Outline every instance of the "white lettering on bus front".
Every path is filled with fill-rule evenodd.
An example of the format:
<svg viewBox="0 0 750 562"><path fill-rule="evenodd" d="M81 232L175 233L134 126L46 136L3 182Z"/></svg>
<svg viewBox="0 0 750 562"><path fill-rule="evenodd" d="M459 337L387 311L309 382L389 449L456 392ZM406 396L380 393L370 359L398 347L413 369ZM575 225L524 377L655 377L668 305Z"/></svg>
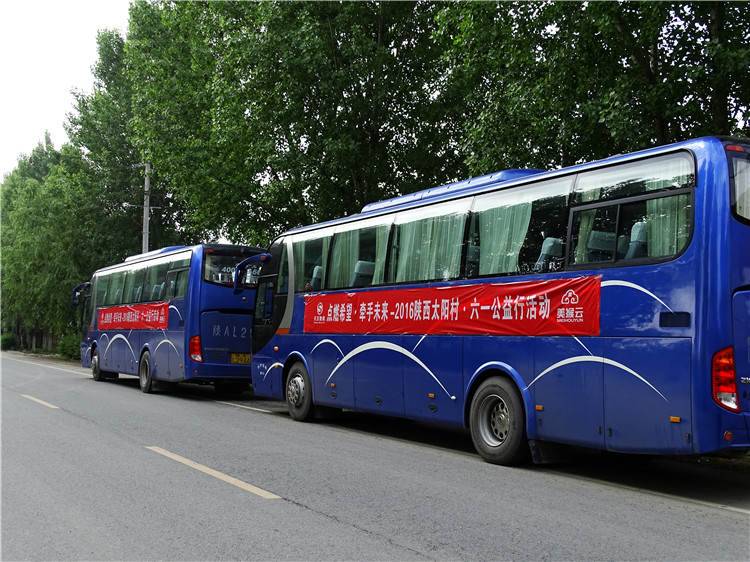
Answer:
<svg viewBox="0 0 750 562"><path fill-rule="evenodd" d="M247 328L245 327L239 328L235 326L223 326L220 324L216 324L212 326L212 335L215 337L237 338L244 339L247 337Z"/></svg>

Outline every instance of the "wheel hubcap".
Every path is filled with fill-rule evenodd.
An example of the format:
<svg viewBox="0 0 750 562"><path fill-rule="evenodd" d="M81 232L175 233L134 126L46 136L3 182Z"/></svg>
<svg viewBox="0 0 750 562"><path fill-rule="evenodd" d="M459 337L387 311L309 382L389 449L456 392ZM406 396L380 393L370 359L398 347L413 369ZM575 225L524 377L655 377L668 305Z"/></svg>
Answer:
<svg viewBox="0 0 750 562"><path fill-rule="evenodd" d="M483 440L491 446L499 446L503 444L509 435L510 429L510 413L506 403L499 395L493 395L485 398L481 405L480 416L481 421L479 429Z"/></svg>
<svg viewBox="0 0 750 562"><path fill-rule="evenodd" d="M289 403L298 408L302 404L305 390L305 382L301 375L293 375L289 380L287 387L287 396Z"/></svg>

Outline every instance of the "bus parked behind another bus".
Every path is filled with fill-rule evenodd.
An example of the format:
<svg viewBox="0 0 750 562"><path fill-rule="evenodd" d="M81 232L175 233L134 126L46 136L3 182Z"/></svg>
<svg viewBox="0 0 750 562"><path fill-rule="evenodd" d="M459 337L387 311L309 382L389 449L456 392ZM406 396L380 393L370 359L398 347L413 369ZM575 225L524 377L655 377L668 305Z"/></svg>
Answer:
<svg viewBox="0 0 750 562"><path fill-rule="evenodd" d="M750 440L750 140L707 137L549 172L510 170L368 205L361 214L288 232L273 241L260 272L254 315L252 378L255 395L285 399L292 418L309 421L320 408L348 409L469 428L477 451L488 462L514 465L530 455L540 463L563 444L619 452L682 455L748 449Z"/></svg>
<svg viewBox="0 0 750 562"><path fill-rule="evenodd" d="M123 263L97 270L89 282L80 285L73 290L73 306L83 299L81 318L81 359L83 367L90 367L96 381L117 377L119 373L139 376L141 391L149 393L160 384L187 382L213 384L218 390L241 391L249 386L250 374L252 312L257 270L249 268L239 284L247 290L240 295L234 294L234 268L237 263L262 251L257 248L233 245L206 244L189 247L170 247L127 258Z"/></svg>

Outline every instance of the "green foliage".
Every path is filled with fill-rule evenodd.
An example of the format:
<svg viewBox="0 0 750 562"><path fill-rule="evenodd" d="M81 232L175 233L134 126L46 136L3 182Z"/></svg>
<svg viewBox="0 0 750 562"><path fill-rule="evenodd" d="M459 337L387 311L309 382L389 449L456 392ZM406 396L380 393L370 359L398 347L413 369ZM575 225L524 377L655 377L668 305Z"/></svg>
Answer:
<svg viewBox="0 0 750 562"><path fill-rule="evenodd" d="M472 118L461 141L474 173L484 173L507 167L557 167L707 134L730 134L750 136L748 76L750 13L746 3L556 2L518 2L510 3L466 3L446 5L440 13L441 32L453 38L453 48L446 54L452 65L461 66L468 90L472 90L470 113Z"/></svg>
<svg viewBox="0 0 750 562"><path fill-rule="evenodd" d="M0 280L2 284L2 328L16 334L22 346L51 348L53 343L74 321L69 291L83 280L89 279L94 270L140 252L142 210L136 206L142 199L142 180L139 170L140 155L129 142L128 124L131 118L129 81L123 62L123 41L116 33L105 32L99 35L100 61L95 70L97 81L92 95L77 94L77 114L70 116L69 132L73 143L56 150L48 138L27 156L20 159L17 169L6 177L0 190L1 206L0 234L2 241ZM180 231L178 204L162 190L152 199L159 209L152 224L153 243L169 245L191 238Z"/></svg>
<svg viewBox="0 0 750 562"><path fill-rule="evenodd" d="M66 333L60 340L57 346L57 353L63 357L69 359L80 359L80 337L78 334Z"/></svg>
<svg viewBox="0 0 750 562"><path fill-rule="evenodd" d="M11 350L16 349L17 345L17 340L15 334L5 332L0 335L0 349L5 350Z"/></svg>
<svg viewBox="0 0 750 562"><path fill-rule="evenodd" d="M122 260L125 256L140 253L142 238L142 212L145 161L135 144L132 130L133 108L137 103L131 78L125 63L125 40L115 31L102 31L97 37L99 60L93 71L95 79L93 93L76 92L76 111L69 115L68 133L72 142L81 152L85 166L81 171L81 180L96 209L95 219L106 218L107 228L102 232L92 231L105 236L97 246L108 255L103 265ZM161 181L157 172L151 179L151 212L149 249L196 241L197 237L185 232L182 204L167 192L167 182Z"/></svg>
<svg viewBox="0 0 750 562"><path fill-rule="evenodd" d="M273 235L288 228L358 212L365 203L460 178L467 172L455 143L463 117L460 98L447 80L442 55L444 48L435 38L437 5L429 2L382 2L138 3L131 9L131 25L127 52L138 99L133 123L143 150L192 208L191 218L207 228L219 227L231 238L266 244Z"/></svg>
<svg viewBox="0 0 750 562"><path fill-rule="evenodd" d="M0 277L3 332L15 333L21 346L50 346L74 324L68 292L97 269L141 251L144 163L152 164L151 248L223 237L264 246L282 230L357 212L368 202L506 168L552 168L705 134L749 136L750 78L750 13L745 2L280 2L181 2L136 0L132 5L127 39L113 31L100 32L92 92L75 92L75 107L67 125L71 143L56 150L47 136L4 180L0 189Z"/></svg>

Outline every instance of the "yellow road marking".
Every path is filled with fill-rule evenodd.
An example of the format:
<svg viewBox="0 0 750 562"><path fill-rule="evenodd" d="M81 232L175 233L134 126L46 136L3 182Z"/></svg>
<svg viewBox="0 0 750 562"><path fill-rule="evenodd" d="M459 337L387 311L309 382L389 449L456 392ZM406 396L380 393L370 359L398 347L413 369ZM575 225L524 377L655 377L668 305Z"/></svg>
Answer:
<svg viewBox="0 0 750 562"><path fill-rule="evenodd" d="M280 499L280 497L272 493L220 472L215 470L156 446L149 446L145 448L209 475L266 499Z"/></svg>
<svg viewBox="0 0 750 562"><path fill-rule="evenodd" d="M50 403L44 401L29 395L23 394L21 396L45 406L52 409L59 409L59 407Z"/></svg>

